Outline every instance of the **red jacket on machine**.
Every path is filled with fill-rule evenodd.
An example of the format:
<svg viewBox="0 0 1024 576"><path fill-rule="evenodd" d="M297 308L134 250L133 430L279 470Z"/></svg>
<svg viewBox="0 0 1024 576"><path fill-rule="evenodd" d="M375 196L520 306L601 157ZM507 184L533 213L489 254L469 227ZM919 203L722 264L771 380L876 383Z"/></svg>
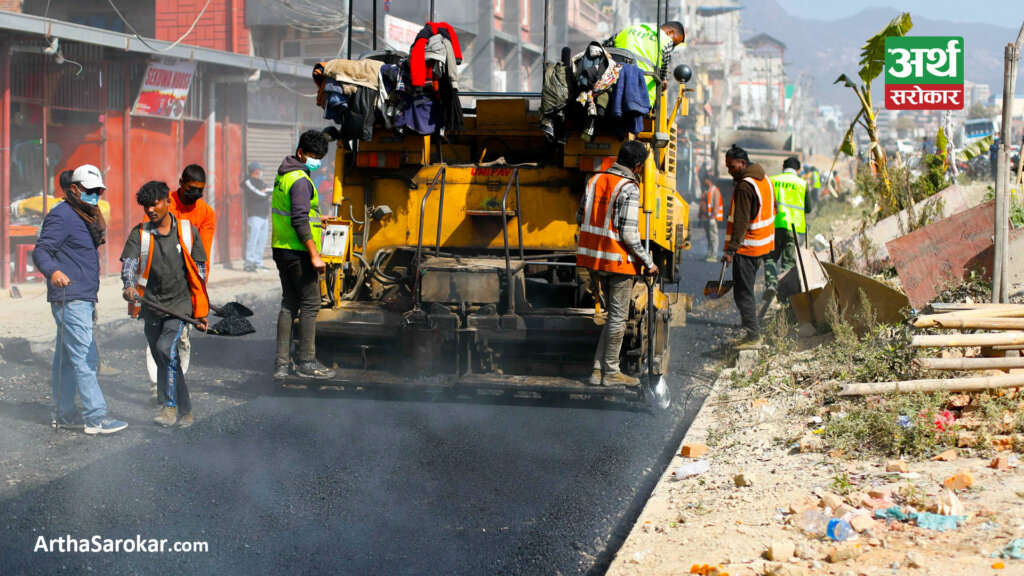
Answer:
<svg viewBox="0 0 1024 576"><path fill-rule="evenodd" d="M445 32L451 44L457 61L461 63L462 58L461 51L457 36L453 28L445 22L427 22L410 48L409 64L411 81L412 86L422 87L433 80L433 67L426 64L425 55L425 48L428 40L431 36ZM455 70L449 73L454 74Z"/></svg>

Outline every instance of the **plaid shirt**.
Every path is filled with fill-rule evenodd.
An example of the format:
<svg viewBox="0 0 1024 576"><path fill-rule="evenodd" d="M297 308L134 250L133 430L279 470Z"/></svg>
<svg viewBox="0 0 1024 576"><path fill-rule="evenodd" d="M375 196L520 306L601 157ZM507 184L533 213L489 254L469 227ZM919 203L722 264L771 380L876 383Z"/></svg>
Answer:
<svg viewBox="0 0 1024 576"><path fill-rule="evenodd" d="M654 264L650 255L644 247L639 233L640 193L635 175L628 169L616 162L606 173L627 179L631 182L624 185L616 199L613 209L612 219L620 233L623 246L636 258L649 268ZM577 213L576 220L578 225L582 224L586 205L591 200L585 195ZM598 173L594 178L601 177Z"/></svg>

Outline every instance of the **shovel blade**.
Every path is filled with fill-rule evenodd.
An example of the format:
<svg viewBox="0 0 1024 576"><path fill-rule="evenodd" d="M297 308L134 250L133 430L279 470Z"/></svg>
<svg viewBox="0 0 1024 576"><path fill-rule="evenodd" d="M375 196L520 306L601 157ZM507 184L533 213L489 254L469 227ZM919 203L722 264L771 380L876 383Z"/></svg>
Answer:
<svg viewBox="0 0 1024 576"><path fill-rule="evenodd" d="M732 289L734 282L732 281L726 281L721 284L714 282L709 282L704 289L704 296L710 299L718 299L724 296Z"/></svg>
<svg viewBox="0 0 1024 576"><path fill-rule="evenodd" d="M666 381L663 375L656 375L657 381L653 384L648 380L644 382L643 390L648 404L662 410L667 409L671 404L671 394Z"/></svg>
<svg viewBox="0 0 1024 576"><path fill-rule="evenodd" d="M239 316L228 316L216 323L207 330L207 334L222 336L230 336L234 337L247 335L257 332L248 320Z"/></svg>

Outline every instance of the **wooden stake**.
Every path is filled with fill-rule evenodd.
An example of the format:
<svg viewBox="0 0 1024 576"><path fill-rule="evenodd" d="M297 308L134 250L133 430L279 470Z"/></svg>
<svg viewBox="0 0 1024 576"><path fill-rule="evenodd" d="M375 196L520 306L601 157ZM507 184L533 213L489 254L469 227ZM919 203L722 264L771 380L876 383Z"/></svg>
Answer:
<svg viewBox="0 0 1024 576"><path fill-rule="evenodd" d="M953 358L949 359L939 358L919 358L914 361L918 367L928 370L961 370L966 371L995 369L1003 370L1024 368L1024 357L1004 357L1000 358Z"/></svg>
<svg viewBox="0 0 1024 576"><path fill-rule="evenodd" d="M953 318L937 318L934 322L936 328L945 329L970 329L993 330L1024 330L1024 318L970 318L957 317Z"/></svg>
<svg viewBox="0 0 1024 576"><path fill-rule="evenodd" d="M910 346L918 348L927 347L959 347L982 346L1017 345L1024 344L1024 332L1005 332L1001 333L965 334L921 335L912 337Z"/></svg>
<svg viewBox="0 0 1024 576"><path fill-rule="evenodd" d="M1016 388L1024 386L1024 374L1017 375L942 379L930 379L873 383L855 383L843 385L838 393L843 396L873 395L903 392L926 392L943 391L956 392L979 391L991 389Z"/></svg>
<svg viewBox="0 0 1024 576"><path fill-rule="evenodd" d="M923 328L937 326L936 322L941 320L964 319L969 319L981 317L992 318L1005 318L1024 317L1024 305L1008 304L1001 304L995 306L945 313L922 315L917 317L912 320L912 324L916 327Z"/></svg>

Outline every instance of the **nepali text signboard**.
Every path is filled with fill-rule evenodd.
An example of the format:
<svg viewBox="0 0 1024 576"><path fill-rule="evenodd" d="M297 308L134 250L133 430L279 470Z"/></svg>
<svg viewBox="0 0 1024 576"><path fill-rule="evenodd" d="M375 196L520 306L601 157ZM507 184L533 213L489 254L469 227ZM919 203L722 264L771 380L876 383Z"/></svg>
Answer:
<svg viewBox="0 0 1024 576"><path fill-rule="evenodd" d="M175 120L182 118L192 79L197 65L194 61L183 61L174 63L150 62L132 111L133 115L158 117Z"/></svg>
<svg viewBox="0 0 1024 576"><path fill-rule="evenodd" d="M964 61L962 37L887 37L885 43L885 108L891 110L959 110L964 108Z"/></svg>
<svg viewBox="0 0 1024 576"><path fill-rule="evenodd" d="M389 49L408 52L415 40L417 35L423 28L423 24L418 24L386 14L384 19L385 33L385 40Z"/></svg>

